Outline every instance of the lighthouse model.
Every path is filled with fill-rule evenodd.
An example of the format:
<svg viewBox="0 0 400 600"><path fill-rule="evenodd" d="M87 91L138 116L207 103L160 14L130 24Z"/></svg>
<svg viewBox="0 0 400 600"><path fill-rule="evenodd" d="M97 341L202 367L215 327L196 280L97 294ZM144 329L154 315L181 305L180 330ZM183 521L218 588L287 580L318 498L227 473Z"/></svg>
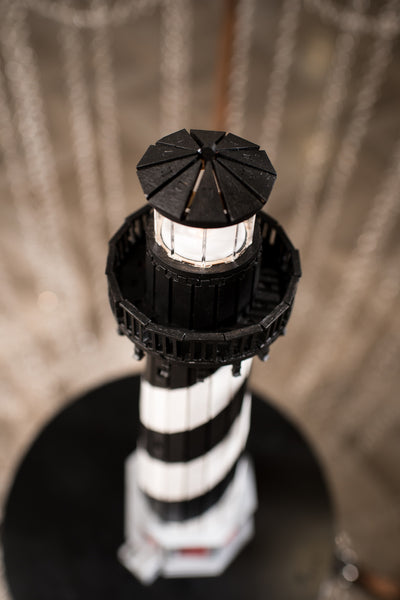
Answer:
<svg viewBox="0 0 400 600"><path fill-rule="evenodd" d="M150 583L157 577L211 576L221 573L252 536L254 512L257 504L255 479L250 458L246 454L246 443L250 427L251 397L246 386L253 356L266 360L271 343L284 332L291 310L300 273L298 254L281 227L261 209L267 200L277 175L266 154L257 145L232 134L214 131L182 130L161 139L147 150L137 167L139 180L148 201L147 205L129 217L111 240L107 267L110 301L120 332L132 341L136 358L148 357L141 383L139 409L140 426L136 448L126 463L126 490L125 543L120 551L121 561L144 583Z"/></svg>

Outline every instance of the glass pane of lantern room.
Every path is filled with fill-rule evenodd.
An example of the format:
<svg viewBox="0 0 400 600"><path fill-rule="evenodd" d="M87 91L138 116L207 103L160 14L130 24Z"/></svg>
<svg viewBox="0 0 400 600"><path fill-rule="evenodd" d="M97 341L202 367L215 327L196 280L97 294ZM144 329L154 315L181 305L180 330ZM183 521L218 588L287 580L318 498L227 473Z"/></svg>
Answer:
<svg viewBox="0 0 400 600"><path fill-rule="evenodd" d="M162 240L169 250L178 256L189 259L189 260L201 262L202 258L203 238L203 229L184 226L173 222L165 218L164 217L161 229L161 234Z"/></svg>
<svg viewBox="0 0 400 600"><path fill-rule="evenodd" d="M156 241L166 249L172 258L179 260L186 260L192 263L196 263L200 266L209 266L223 262L233 261L239 255L251 244L253 235L254 217L236 225L218 228L205 229L187 226L173 222L155 211L155 231Z"/></svg>

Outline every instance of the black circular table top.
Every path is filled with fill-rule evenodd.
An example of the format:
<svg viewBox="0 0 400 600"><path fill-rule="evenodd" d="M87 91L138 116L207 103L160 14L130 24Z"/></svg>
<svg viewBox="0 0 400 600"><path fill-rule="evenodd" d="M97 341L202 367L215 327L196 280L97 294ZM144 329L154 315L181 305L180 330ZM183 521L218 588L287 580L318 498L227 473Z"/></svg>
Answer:
<svg viewBox="0 0 400 600"><path fill-rule="evenodd" d="M6 577L13 600L101 600L212 599L220 597L229 599L312 600L317 598L319 586L328 573L332 551L332 520L328 492L315 457L303 437L281 414L257 397L253 398L252 425L247 447L254 460L260 506L255 516L256 535L222 576L214 578L159 579L149 587L142 586L117 560L117 550L123 541L124 461L134 448L138 425L139 377L127 377L99 387L72 402L44 428L21 463L7 500L2 535Z"/></svg>

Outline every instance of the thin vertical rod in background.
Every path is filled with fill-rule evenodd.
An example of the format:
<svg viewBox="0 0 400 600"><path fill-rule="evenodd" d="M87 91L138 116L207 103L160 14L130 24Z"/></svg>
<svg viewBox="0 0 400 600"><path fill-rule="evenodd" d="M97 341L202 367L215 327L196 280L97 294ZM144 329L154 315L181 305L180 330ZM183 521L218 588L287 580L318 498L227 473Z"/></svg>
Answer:
<svg viewBox="0 0 400 600"><path fill-rule="evenodd" d="M349 323L368 287L370 275L377 269L378 262L382 259L381 248L385 240L389 238L392 229L396 222L395 217L397 212L398 192L400 184L400 137L393 153L393 161L383 178L383 182L366 217L355 247L347 261L346 268L331 300L326 309L329 318L324 326L324 330L320 329L320 334L308 362L308 370L302 369L301 362L299 373L293 385L299 398L305 402L316 385L319 378L325 376L330 366L332 348L340 348L340 341L338 337L348 328Z"/></svg>
<svg viewBox="0 0 400 600"><path fill-rule="evenodd" d="M217 70L215 115L214 118L214 127L217 131L226 129L227 114L227 110L229 99L230 77L233 52L235 25L237 18L238 0L224 0L224 4L220 34Z"/></svg>
<svg viewBox="0 0 400 600"><path fill-rule="evenodd" d="M296 33L298 26L301 4L301 0L285 0L282 7L282 12L278 28L278 35L275 54L273 60L272 70L268 85L268 91L265 108L265 112L262 127L262 146L266 148L273 161L276 157L282 122L282 117L286 100L290 69L294 59L294 52L296 41Z"/></svg>
<svg viewBox="0 0 400 600"><path fill-rule="evenodd" d="M107 317L103 280L104 248L105 241L103 233L104 219L98 182L97 159L94 132L90 107L89 93L83 66L84 52L80 31L73 27L67 26L62 26L60 39L62 48L69 103L72 142L80 192L82 218L85 231L85 245L91 277L92 301L95 308L100 331L105 325Z"/></svg>
<svg viewBox="0 0 400 600"><path fill-rule="evenodd" d="M21 156L17 132L15 128L14 115L7 97L5 79L0 69L0 148L3 158L6 178L10 194L10 199L13 203L20 231L20 243L25 255L25 259L33 273L40 267L40 271L37 275L35 281L38 292L51 289L52 283L51 270L45 249L41 247L40 241L43 242L43 234L37 227L37 208L30 194L25 164Z"/></svg>
<svg viewBox="0 0 400 600"><path fill-rule="evenodd" d="M329 344L337 346L337 337L345 329L345 318L349 318L360 304L368 279L368 275L377 263L377 251L374 247L374 255L364 242L367 233L377 241L384 237L386 228L391 226L390 217L392 213L391 196L385 196L382 200L379 192L368 213L355 247L347 262L347 266L332 302L327 308L328 319L324 325L324 334L314 343L312 336L309 340L309 346L313 346L312 357L309 361L308 369L299 368L298 376L294 384L297 394L307 395L329 362ZM393 39L389 37L375 39L367 71L364 75L350 124L339 149L338 157L328 189L323 208L318 220L318 224L322 233L319 237L320 242L318 257L311 262L314 286L322 263L320 262L325 254L324 245L330 246L336 226L340 216L346 189L356 164L363 139L365 137L386 69L392 56ZM382 12L388 18L393 12L393 1L389 0ZM387 181L385 179L381 189L386 190ZM400 156L400 145L394 155ZM363 260L364 251L369 260ZM395 186L399 185L394 174ZM327 356L322 356L325 351Z"/></svg>
<svg viewBox="0 0 400 600"><path fill-rule="evenodd" d="M161 46L160 50L161 56L161 86L160 95L161 113L160 134L164 135L171 131L177 130L189 126L190 86L189 78L190 74L192 30L192 3L187 0L163 0L161 7Z"/></svg>
<svg viewBox="0 0 400 600"><path fill-rule="evenodd" d="M33 318L31 311L26 311L14 282L9 275L15 268L8 252L2 251L3 261L0 272L1 301L4 315L0 320L0 339L7 340L4 349L4 356L0 347L1 362L4 366L4 379L14 375L14 386L18 389L25 387L24 393L20 397L29 400L32 392L38 398L47 399L51 393L54 397L54 385L57 375L55 368L48 369L43 349L40 345L34 346L34 330L38 324L46 341L51 341L53 349L60 353L64 352L63 337L59 340L55 333L60 330L59 315L53 312L43 315L38 310ZM20 229L18 242L24 255L24 260L35 277L35 293L53 289L53 273L45 245L41 239L42 233L37 226L37 209L29 192L25 165L21 157L16 130L13 121L13 114L7 98L5 81L0 70L0 148L3 155L6 179ZM21 377L21 372L28 373L27 364L35 365L29 377ZM15 407L15 411L26 409L25 402L20 399ZM6 311L12 316L12 322L5 317ZM15 362L15 355L20 358Z"/></svg>
<svg viewBox="0 0 400 600"><path fill-rule="evenodd" d="M394 39L386 34L384 37L376 37L371 50L368 66L364 73L349 124L339 147L335 164L331 168L332 174L329 180L321 212L318 216L318 227L314 228L313 245L317 246L320 250L329 249L336 226L339 220L347 186L355 168L362 143L367 133L369 123L371 119L391 56L391 52ZM305 193L301 193L297 201L297 214L293 223L294 235L297 243L301 244L309 235L309 224L313 219L315 208L314 190L310 189ZM393 0L389 0L381 13L382 17L390 20L394 13ZM362 16L367 3L354 0L352 5L355 10L358 5L358 14ZM322 264L324 257L319 250L317 254L313 253L309 256L313 261ZM342 40L353 34L344 32L340 36ZM317 278L314 263L312 267L314 278ZM346 81L341 83L346 89Z"/></svg>
<svg viewBox="0 0 400 600"><path fill-rule="evenodd" d="M304 175L301 181L298 196L295 201L295 209L292 221L293 236L300 248L306 243L310 235L309 225L315 216L317 201L327 177L328 167L336 128L348 93L347 86L351 71L355 52L357 48L358 37L350 31L340 32L336 40L335 48L328 76L324 88L320 106L316 121L316 127L311 139L310 148L303 171ZM367 2L363 2L358 14L362 15ZM351 6L355 9L358 0L354 0Z"/></svg>
<svg viewBox="0 0 400 600"><path fill-rule="evenodd" d="M117 101L113 60L113 49L110 38L110 29L108 25L95 29L92 44L92 53L94 69L95 95L98 123L98 137L102 175L104 183L105 201L105 208L108 224L108 235L113 234L126 213L126 200L124 188L122 163L120 147ZM92 4L107 13L109 9L106 0L95 0Z"/></svg>
<svg viewBox="0 0 400 600"><path fill-rule="evenodd" d="M372 270L371 277L377 281L371 301L373 308L368 317L368 325L363 336L350 336L346 349L346 360L339 373L335 373L334 381L330 385L324 401L324 408L319 417L319 431L323 432L326 449L329 442L329 433L331 431L330 442L335 450L337 442L336 433L339 427L344 437L354 431L355 424L362 427L362 418L367 414L369 419L372 412L377 411L383 395L383 385L386 380L392 385L392 379L385 377L381 373L385 370L380 367L383 357L387 355L386 345L386 337L390 340L392 335L398 337L397 330L393 324L393 315L397 314L397 308L400 298L400 279L398 275L398 266L400 262L400 247L390 260L382 274L379 269ZM384 332L391 322L390 331L385 338L380 337L380 353L370 352L376 342L377 331ZM362 370L366 375L362 377L358 376L358 380L354 390L354 373ZM349 398L348 392L351 388L351 403L347 402ZM378 378L374 376L379 369L379 386ZM376 382L377 386L372 385L372 381ZM382 412L379 407L379 417ZM400 338L396 341L400 345ZM341 409L341 405L346 408ZM375 421L377 416L375 412Z"/></svg>
<svg viewBox="0 0 400 600"><path fill-rule="evenodd" d="M234 29L234 35L229 77L229 87L227 113L225 120L224 129L232 132L238 135L242 135L245 125L245 120L246 112L245 108L250 74L250 55L254 22L254 17L256 0L238 0Z"/></svg>
<svg viewBox="0 0 400 600"><path fill-rule="evenodd" d="M42 94L35 55L30 43L30 34L25 9L18 3L9 3L1 18L1 41L6 73L15 107L16 119L26 160L27 170L33 195L38 200L38 212L45 241L51 254L51 270L52 286L61 300L61 304L57 326L58 332L54 339L62 342L62 352L74 351L81 327L80 320L81 315L82 279L70 263L68 242L65 224L67 220L54 157L54 153L47 126ZM65 305L73 310L63 310Z"/></svg>
<svg viewBox="0 0 400 600"><path fill-rule="evenodd" d="M323 205L318 216L318 224L311 239L313 252L310 252L310 271L315 281L318 281L319 271L325 263L326 256L331 246L337 226L339 222L346 196L346 189L356 166L364 139L367 134L369 125L384 79L387 67L392 57L391 53L394 40L389 38L383 39L376 38L373 45L370 59L362 80L361 85L351 117L351 121L340 145L332 173L328 183ZM312 215L307 220L307 211L303 218L303 222L299 221L297 229L303 241L308 235L308 223L312 221ZM317 253L314 248L318 248Z"/></svg>
<svg viewBox="0 0 400 600"><path fill-rule="evenodd" d="M317 295L318 280L316 276L316 263L325 264L319 257L325 247L330 251L331 247L325 238L325 231L321 223L321 217L318 213L318 226L312 232L308 226L316 217L318 200L327 178L329 162L332 158L332 151L335 138L335 130L342 115L343 107L347 97L347 85L350 77L359 36L348 30L339 33L337 38L329 72L325 83L320 106L316 119L316 125L310 141L310 150L306 155L303 171L304 175L300 182L299 190L295 201L291 224L292 234L299 247L303 248L303 256L307 244L307 268L305 272L306 284L297 301L297 310L303 316L295 321L295 327L302 328L306 319L306 314L315 309L314 302ZM358 9L358 14L362 15L368 5L368 0L353 0L351 5L354 10ZM318 246L318 251L313 253L314 248ZM318 239L319 244L313 244Z"/></svg>

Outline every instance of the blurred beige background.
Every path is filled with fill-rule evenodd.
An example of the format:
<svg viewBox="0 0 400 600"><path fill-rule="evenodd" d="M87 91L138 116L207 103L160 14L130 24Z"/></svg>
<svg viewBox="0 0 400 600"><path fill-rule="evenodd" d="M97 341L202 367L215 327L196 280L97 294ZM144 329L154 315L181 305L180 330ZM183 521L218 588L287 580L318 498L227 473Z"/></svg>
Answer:
<svg viewBox="0 0 400 600"><path fill-rule="evenodd" d="M294 420L310 440L324 468L335 502L338 531L346 530L362 566L400 582L400 414L399 395L400 305L399 240L400 174L400 0L238 0L230 71L226 129L260 144L269 153L279 177L266 210L283 224L301 253L304 274L286 338L276 341L268 364L255 363L251 383ZM132 360L130 343L117 335L108 305L104 272L108 239L126 215L145 203L135 175L135 165L149 144L180 127L213 129L224 4L223 0L97 0L87 2L44 0L0 1L0 249L1 259L0 374L0 499L2 505L19 460L44 423L79 392L141 367Z"/></svg>

